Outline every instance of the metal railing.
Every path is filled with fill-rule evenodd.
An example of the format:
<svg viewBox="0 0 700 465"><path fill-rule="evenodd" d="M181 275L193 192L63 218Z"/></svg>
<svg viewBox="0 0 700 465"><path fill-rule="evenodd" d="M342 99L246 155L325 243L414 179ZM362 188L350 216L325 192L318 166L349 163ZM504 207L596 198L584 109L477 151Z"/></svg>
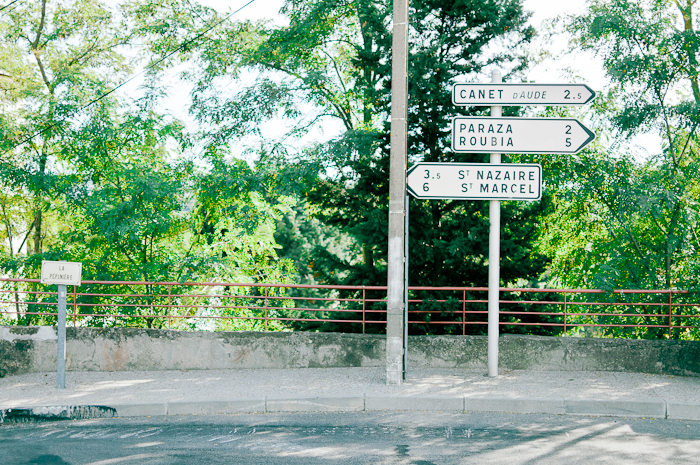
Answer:
<svg viewBox="0 0 700 465"><path fill-rule="evenodd" d="M386 286L332 286L272 284L84 281L80 287L69 286L67 308L69 325L82 326L167 328L185 330L294 330L383 333L386 325ZM503 332L551 335L573 334L600 336L675 338L685 332L693 339L700 338L700 305L696 294L678 290L618 290L501 288L500 323ZM485 334L487 322L487 287L409 287L409 330L411 334ZM29 279L0 279L0 321L4 324L55 324L57 288Z"/></svg>

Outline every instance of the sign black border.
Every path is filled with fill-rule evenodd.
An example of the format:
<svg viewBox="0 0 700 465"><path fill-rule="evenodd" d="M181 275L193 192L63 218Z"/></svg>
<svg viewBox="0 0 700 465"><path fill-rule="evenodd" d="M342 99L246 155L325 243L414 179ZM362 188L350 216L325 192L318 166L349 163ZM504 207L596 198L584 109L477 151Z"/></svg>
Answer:
<svg viewBox="0 0 700 465"><path fill-rule="evenodd" d="M542 165L538 164L504 163L495 164L483 163L433 162L418 162L406 171L406 190L416 199L472 200L487 200L510 201L537 201L541 200L542 193L543 175ZM415 170L423 166L437 166L451 165L456 167L461 166L478 166L495 167L499 166L526 167L535 167L539 169L539 177L540 177L538 198L501 197L496 198L492 197L458 197L428 196L420 195L411 188L408 183L408 176Z"/></svg>
<svg viewBox="0 0 700 465"><path fill-rule="evenodd" d="M454 83L452 90L452 104L456 106L546 106L558 106L585 105L591 102L598 94L586 84L575 84L577 83L561 84L517 83ZM457 103L455 98L456 94L456 88L459 86L501 86L509 87L513 86L552 87L561 87L582 86L586 88L591 94L590 98L583 102L573 102L569 101L565 102L545 103L524 103L521 101L483 101L464 103Z"/></svg>
<svg viewBox="0 0 700 465"><path fill-rule="evenodd" d="M506 154L510 153L523 154L575 154L579 152L596 138L596 135L576 118L529 118L507 117L496 117L482 116L478 117L470 116L454 116L452 119L452 135L451 148L454 153L497 153ZM556 151L534 150L530 151L516 150L500 150L491 148L487 149L479 149L459 150L455 149L455 122L457 119L482 120L493 122L508 120L509 121L566 121L578 124L589 136L579 147L572 151Z"/></svg>

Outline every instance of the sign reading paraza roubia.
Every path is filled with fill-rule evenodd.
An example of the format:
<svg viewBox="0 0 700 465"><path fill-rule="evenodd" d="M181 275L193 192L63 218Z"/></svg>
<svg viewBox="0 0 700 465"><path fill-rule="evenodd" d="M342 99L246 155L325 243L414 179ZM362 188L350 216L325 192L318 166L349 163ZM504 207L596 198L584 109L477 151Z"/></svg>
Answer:
<svg viewBox="0 0 700 465"><path fill-rule="evenodd" d="M453 117L452 148L455 152L484 153L534 153L573 154L577 153L595 139L595 134L574 118L555 118L463 117Z"/></svg>
<svg viewBox="0 0 700 465"><path fill-rule="evenodd" d="M536 164L430 163L419 163L409 169L407 179L407 189L415 197L421 199L499 200L537 200L541 199L542 167Z"/></svg>
<svg viewBox="0 0 700 465"><path fill-rule="evenodd" d="M44 260L42 262L40 283L45 284L72 285L81 285L82 263L78 262L54 261L48 261Z"/></svg>

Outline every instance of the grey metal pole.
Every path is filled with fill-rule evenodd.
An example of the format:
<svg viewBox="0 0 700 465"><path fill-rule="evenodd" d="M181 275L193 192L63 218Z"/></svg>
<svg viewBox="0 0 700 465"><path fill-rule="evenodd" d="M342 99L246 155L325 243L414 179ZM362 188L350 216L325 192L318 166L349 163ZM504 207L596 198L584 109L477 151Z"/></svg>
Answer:
<svg viewBox="0 0 700 465"><path fill-rule="evenodd" d="M408 319L409 281L409 196L408 193L405 197L405 220L404 229L405 233L404 238L404 336L403 359L403 380L405 380L407 375L408 351Z"/></svg>
<svg viewBox="0 0 700 465"><path fill-rule="evenodd" d="M58 338L57 345L57 389L65 389L65 365L66 343L66 306L67 286L59 284L58 287L58 311L57 334Z"/></svg>
<svg viewBox="0 0 700 465"><path fill-rule="evenodd" d="M489 206L490 229L489 234L489 268L488 291L488 376L493 377L498 376L499 304L500 270L500 201L491 200ZM491 83L502 83L502 78L500 70L493 70ZM502 106L491 106L491 117L502 117ZM490 158L490 163L495 164L501 163L501 155L491 153Z"/></svg>
<svg viewBox="0 0 700 465"><path fill-rule="evenodd" d="M390 160L388 238L387 307L386 348L386 384L401 384L403 375L404 323L404 213L404 198L406 191L407 106L408 0L394 0L393 9L392 78Z"/></svg>

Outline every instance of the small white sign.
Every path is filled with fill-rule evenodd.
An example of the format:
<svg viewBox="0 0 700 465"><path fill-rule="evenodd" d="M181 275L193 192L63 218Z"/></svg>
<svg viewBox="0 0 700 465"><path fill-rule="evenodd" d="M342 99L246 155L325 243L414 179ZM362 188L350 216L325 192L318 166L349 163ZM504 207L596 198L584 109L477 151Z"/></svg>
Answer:
<svg viewBox="0 0 700 465"><path fill-rule="evenodd" d="M578 152L595 139L595 134L574 118L534 118L490 117L459 117L453 117L452 148L455 152L486 153L505 153L574 154Z"/></svg>
<svg viewBox="0 0 700 465"><path fill-rule="evenodd" d="M77 262L55 261L42 261L41 274L40 283L45 284L81 285L82 263Z"/></svg>
<svg viewBox="0 0 700 465"><path fill-rule="evenodd" d="M556 106L583 105L592 101L596 95L592 89L584 84L543 84L525 83L517 84L513 83L463 84L453 85L453 104L458 105L476 106L481 105L539 105Z"/></svg>
<svg viewBox="0 0 700 465"><path fill-rule="evenodd" d="M421 199L499 200L537 200L541 199L542 169L539 164L499 164L477 163L419 163L409 169L407 179L407 189L415 197Z"/></svg>

